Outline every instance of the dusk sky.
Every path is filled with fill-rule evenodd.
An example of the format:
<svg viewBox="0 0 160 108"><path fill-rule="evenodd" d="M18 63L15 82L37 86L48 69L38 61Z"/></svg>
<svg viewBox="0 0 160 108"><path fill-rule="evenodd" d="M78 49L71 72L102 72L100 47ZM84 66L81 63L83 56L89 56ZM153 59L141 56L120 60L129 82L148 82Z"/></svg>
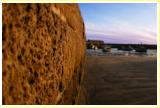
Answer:
<svg viewBox="0 0 160 108"><path fill-rule="evenodd" d="M92 39L103 40L107 43L130 43L137 44L141 43L150 44L156 44L157 42L157 11L156 4L152 3L105 3L101 4L93 3L82 3L78 5L80 5L81 13L83 17L85 23L87 40L88 39Z"/></svg>

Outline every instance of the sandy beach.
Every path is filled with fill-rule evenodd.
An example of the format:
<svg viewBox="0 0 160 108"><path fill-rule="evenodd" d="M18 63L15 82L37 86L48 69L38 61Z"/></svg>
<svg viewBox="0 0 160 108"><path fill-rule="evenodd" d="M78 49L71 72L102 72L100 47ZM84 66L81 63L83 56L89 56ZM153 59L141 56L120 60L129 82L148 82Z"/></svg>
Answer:
<svg viewBox="0 0 160 108"><path fill-rule="evenodd" d="M87 56L86 59L86 66L85 68L86 72L84 81L85 87L88 93L88 104L107 105L150 105L157 104L157 62L156 57L138 56Z"/></svg>

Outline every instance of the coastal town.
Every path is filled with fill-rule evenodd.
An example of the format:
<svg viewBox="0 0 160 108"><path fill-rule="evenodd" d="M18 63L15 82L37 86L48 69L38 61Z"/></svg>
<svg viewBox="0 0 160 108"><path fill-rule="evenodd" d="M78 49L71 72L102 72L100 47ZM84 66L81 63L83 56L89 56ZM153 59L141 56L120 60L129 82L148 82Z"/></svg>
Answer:
<svg viewBox="0 0 160 108"><path fill-rule="evenodd" d="M140 44L117 44L105 43L104 41L100 40L87 40L86 44L87 48L86 53L88 55L97 55L101 56L106 55L126 55L124 56L131 55L141 55L152 56L156 56L157 54L157 45Z"/></svg>

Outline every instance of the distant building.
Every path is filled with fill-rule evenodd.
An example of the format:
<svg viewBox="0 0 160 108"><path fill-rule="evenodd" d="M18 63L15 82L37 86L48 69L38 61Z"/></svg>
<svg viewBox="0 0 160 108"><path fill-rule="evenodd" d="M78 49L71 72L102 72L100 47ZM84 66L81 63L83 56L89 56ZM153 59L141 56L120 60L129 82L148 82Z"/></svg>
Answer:
<svg viewBox="0 0 160 108"><path fill-rule="evenodd" d="M88 49L92 49L94 45L95 47L96 45L97 49L102 49L104 44L104 41L100 40L87 40L86 44L87 48Z"/></svg>

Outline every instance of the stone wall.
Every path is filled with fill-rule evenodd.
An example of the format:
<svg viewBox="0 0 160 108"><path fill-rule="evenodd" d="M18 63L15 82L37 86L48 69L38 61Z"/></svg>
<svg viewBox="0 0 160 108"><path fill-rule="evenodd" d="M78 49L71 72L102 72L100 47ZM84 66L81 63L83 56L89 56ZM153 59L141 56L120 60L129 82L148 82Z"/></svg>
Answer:
<svg viewBox="0 0 160 108"><path fill-rule="evenodd" d="M3 77L2 88L3 104L79 104L80 97L83 95L82 90L82 83L84 71L83 71L85 48L85 30L83 20L79 8L78 4L3 4L2 7L3 11L2 20L3 24L2 31L2 41L3 39L2 47L3 61L2 65L3 67L2 71Z"/></svg>

